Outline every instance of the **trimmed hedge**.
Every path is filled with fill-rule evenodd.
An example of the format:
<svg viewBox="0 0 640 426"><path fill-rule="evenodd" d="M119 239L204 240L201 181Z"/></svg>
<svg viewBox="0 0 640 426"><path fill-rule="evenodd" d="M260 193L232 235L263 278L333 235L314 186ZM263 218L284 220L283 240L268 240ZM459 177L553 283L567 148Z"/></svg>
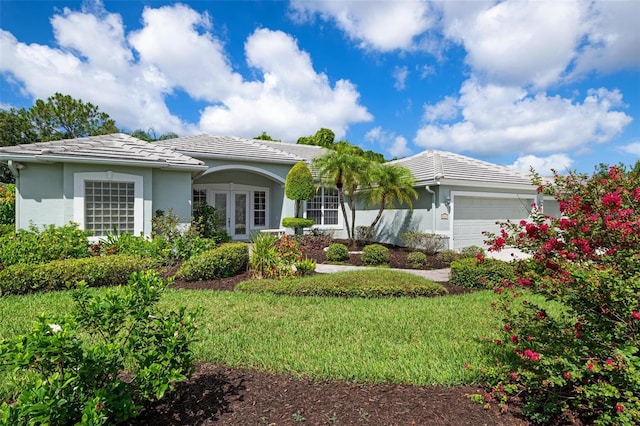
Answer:
<svg viewBox="0 0 640 426"><path fill-rule="evenodd" d="M495 259L486 259L479 261L475 258L464 258L452 262L450 268L450 283L469 288L485 288L492 289L499 285L504 281L514 281L516 278L514 265L507 262Z"/></svg>
<svg viewBox="0 0 640 426"><path fill-rule="evenodd" d="M152 269L158 266L157 261L147 258L119 255L59 260L41 264L18 264L10 266L0 272L0 294L24 294L42 291L62 290L67 288L67 284L73 286L78 282L83 280L90 286L94 287L126 284L131 273Z"/></svg>
<svg viewBox="0 0 640 426"><path fill-rule="evenodd" d="M326 250L326 254L327 260L332 261L343 261L349 259L349 252L348 247L342 244L334 243L329 245L328 249Z"/></svg>
<svg viewBox="0 0 640 426"><path fill-rule="evenodd" d="M234 290L255 293L271 293L279 295L302 296L379 298L388 297L401 297L406 296L413 297L438 296L447 294L447 290L442 285L409 273L385 270L361 270L336 273L328 275L321 274L294 280L277 280L273 279L251 280L240 283Z"/></svg>
<svg viewBox="0 0 640 426"><path fill-rule="evenodd" d="M364 247L361 256L363 263L369 265L381 265L388 264L389 260L389 252L388 248L383 246L379 244L372 244Z"/></svg>
<svg viewBox="0 0 640 426"><path fill-rule="evenodd" d="M413 268L419 269L425 267L427 264L427 258L426 254L420 251L416 251L409 253L407 256L407 262L409 262Z"/></svg>
<svg viewBox="0 0 640 426"><path fill-rule="evenodd" d="M206 251L187 260L181 266L177 275L183 278L187 281L207 280L216 279L232 276L240 273L246 271L249 259L248 245L244 243L225 243L214 249Z"/></svg>

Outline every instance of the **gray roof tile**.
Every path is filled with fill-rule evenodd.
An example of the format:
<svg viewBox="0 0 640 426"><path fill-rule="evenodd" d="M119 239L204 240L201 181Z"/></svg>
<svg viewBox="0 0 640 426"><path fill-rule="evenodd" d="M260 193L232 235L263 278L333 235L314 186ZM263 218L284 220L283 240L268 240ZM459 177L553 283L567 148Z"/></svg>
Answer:
<svg viewBox="0 0 640 426"><path fill-rule="evenodd" d="M251 161L262 161L271 162L294 163L302 160L307 161L326 152L324 148L314 146L300 145L282 142L273 142L229 136L196 135L155 142L155 144L161 146L199 158L207 157L237 159L245 159Z"/></svg>
<svg viewBox="0 0 640 426"><path fill-rule="evenodd" d="M186 168L201 169L205 167L203 162L189 156L179 153L156 144L152 144L122 133L113 134L30 144L25 144L0 148L0 159L16 159L22 161L32 160L63 161L67 159L84 160L88 162L97 161L109 161L126 163L131 162L169 168Z"/></svg>
<svg viewBox="0 0 640 426"><path fill-rule="evenodd" d="M412 173L418 183L439 181L444 184L448 181L467 182L471 185L485 184L494 185L520 185L531 186L531 179L528 175L507 167L475 159L454 153L434 150L428 150L410 157L392 162L407 167Z"/></svg>

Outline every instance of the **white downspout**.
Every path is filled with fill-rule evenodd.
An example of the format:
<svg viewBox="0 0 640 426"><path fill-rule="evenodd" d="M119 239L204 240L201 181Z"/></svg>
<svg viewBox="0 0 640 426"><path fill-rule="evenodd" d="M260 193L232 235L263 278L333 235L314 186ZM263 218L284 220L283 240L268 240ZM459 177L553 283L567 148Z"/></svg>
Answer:
<svg viewBox="0 0 640 426"><path fill-rule="evenodd" d="M429 187L431 186L425 186L425 190L432 195L432 233L437 233L436 230L436 193Z"/></svg>

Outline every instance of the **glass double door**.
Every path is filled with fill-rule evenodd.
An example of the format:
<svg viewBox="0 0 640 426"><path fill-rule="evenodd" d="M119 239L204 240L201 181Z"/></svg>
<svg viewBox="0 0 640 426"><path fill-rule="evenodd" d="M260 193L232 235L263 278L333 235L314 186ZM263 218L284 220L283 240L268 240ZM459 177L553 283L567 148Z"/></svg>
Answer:
<svg viewBox="0 0 640 426"><path fill-rule="evenodd" d="M247 239L249 234L249 216L248 212L249 202L249 191L226 191L214 190L210 195L209 204L213 205L216 209L219 217L221 229L225 229L228 234L234 239Z"/></svg>

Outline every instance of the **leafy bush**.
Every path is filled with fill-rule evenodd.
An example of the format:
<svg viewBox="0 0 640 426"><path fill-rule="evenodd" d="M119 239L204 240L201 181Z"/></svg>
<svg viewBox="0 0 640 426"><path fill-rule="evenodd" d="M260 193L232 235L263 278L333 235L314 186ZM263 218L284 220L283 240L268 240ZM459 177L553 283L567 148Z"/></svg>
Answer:
<svg viewBox="0 0 640 426"><path fill-rule="evenodd" d="M252 280L241 283L235 287L237 291L261 293L272 293L280 295L332 297L363 297L361 298L436 296L443 295L448 292L442 285L408 273L386 270L364 270L362 271L353 271L330 274L320 274L295 280Z"/></svg>
<svg viewBox="0 0 640 426"><path fill-rule="evenodd" d="M506 281L511 281L515 279L515 267L510 263L495 259L484 258L480 257L480 259L476 258L465 258L457 260L451 263L450 279L453 284L469 288L493 288L500 285Z"/></svg>
<svg viewBox="0 0 640 426"><path fill-rule="evenodd" d="M0 183L0 225L4 225L15 224L15 197L16 193L14 184L4 184Z"/></svg>
<svg viewBox="0 0 640 426"><path fill-rule="evenodd" d="M447 247L448 241L447 237L438 234L415 232L406 232L401 235L401 239L407 247L417 250L421 250L430 255L435 254Z"/></svg>
<svg viewBox="0 0 640 426"><path fill-rule="evenodd" d="M87 258L60 260L42 264L18 264L10 266L0 271L0 294L23 294L41 291L64 290L69 285L74 286L77 282L84 281L91 287L120 285L127 282L128 278L131 273L148 270L158 266L157 262L152 259L120 255Z"/></svg>
<svg viewBox="0 0 640 426"><path fill-rule="evenodd" d="M553 183L545 183L537 175L534 180L542 194L554 196L558 200L562 218L547 217L535 209L530 220L503 224L499 235L488 235L493 251L507 246L516 247L532 255L532 260L521 262L517 277L506 285L496 287L501 299L495 304L504 320L502 328L504 348L515 355L509 363L499 364L489 375L494 396L507 403L514 394L523 401L523 412L536 423L565 425L568 421L600 425L640 425L640 265L640 161L632 171L619 166L601 170L592 176L572 173L566 176L555 175ZM547 300L544 305L530 301L523 305L516 297L524 291L531 292ZM551 302L563 307L562 313L547 312L546 308Z"/></svg>
<svg viewBox="0 0 640 426"><path fill-rule="evenodd" d="M75 424L98 425L119 423L135 416L140 410L139 401L160 399L168 391L173 389L175 382L187 379L193 373L193 357L190 346L194 339L197 312L188 313L182 308L178 311L169 311L165 308L159 309L157 303L167 284L155 272L132 274L128 286L110 289L100 297L81 284L73 293L74 305L71 315L60 318L39 317L31 332L13 339L0 341L0 365L3 370L16 370L28 372L28 381L14 405L3 403L0 407L0 419L3 424ZM122 374L127 371L127 380Z"/></svg>
<svg viewBox="0 0 640 426"><path fill-rule="evenodd" d="M274 235L260 233L254 237L254 247L250 263L252 274L255 278L283 278L295 276L294 264L302 260L302 254L295 239L285 235L278 239Z"/></svg>
<svg viewBox="0 0 640 426"><path fill-rule="evenodd" d="M331 244L331 235L323 233L314 233L307 235L294 235L290 237L297 242L299 247L302 251L309 250L319 250L323 249ZM313 230L317 231L317 228L313 228Z"/></svg>
<svg viewBox="0 0 640 426"><path fill-rule="evenodd" d="M179 270L177 275L182 277L188 281L219 279L239 274L247 269L249 256L247 243L225 243L214 249L206 251L183 262Z"/></svg>
<svg viewBox="0 0 640 426"><path fill-rule="evenodd" d="M172 255L177 259L182 260L187 260L208 250L214 249L217 245L216 239L204 238L195 233L188 232L183 235L175 239L173 243L173 251Z"/></svg>
<svg viewBox="0 0 640 426"><path fill-rule="evenodd" d="M416 252L412 252L407 255L407 260L413 268L417 269L421 269L427 265L427 257L424 253L419 251L414 251Z"/></svg>
<svg viewBox="0 0 640 426"><path fill-rule="evenodd" d="M373 265L379 265L388 264L389 258L389 252L388 248L383 246L379 244L370 244L372 245L365 246L362 251L361 258L364 264Z"/></svg>
<svg viewBox="0 0 640 426"><path fill-rule="evenodd" d="M326 253L326 256L329 261L339 262L344 261L349 259L349 252L348 247L342 244L334 243L328 246Z"/></svg>
<svg viewBox="0 0 640 426"><path fill-rule="evenodd" d="M171 247L167 241L162 237L158 236L150 240L141 235L137 236L127 233L119 234L108 234L102 246L102 252L105 254L118 254L153 258L160 259L165 259L171 254Z"/></svg>
<svg viewBox="0 0 640 426"><path fill-rule="evenodd" d="M80 230L77 224L71 223L60 227L51 225L40 230L34 227L27 230L19 230L16 234L3 237L0 241L0 263L5 267L19 263L30 264L44 263L56 260L87 257L90 255L88 238L92 232Z"/></svg>
<svg viewBox="0 0 640 426"><path fill-rule="evenodd" d="M357 226L356 229L356 240L362 242L366 244L370 243L373 239L375 230L376 229L370 226Z"/></svg>
<svg viewBox="0 0 640 426"><path fill-rule="evenodd" d="M483 257L485 256L485 250L481 247L473 245L471 246L463 247L460 251L460 258L477 258L478 256L479 255Z"/></svg>
<svg viewBox="0 0 640 426"><path fill-rule="evenodd" d="M440 260L448 264L451 264L452 262L461 258L460 253L454 250L449 249L445 249L445 250L440 251L437 255Z"/></svg>
<svg viewBox="0 0 640 426"><path fill-rule="evenodd" d="M195 229L201 237L214 239L219 243L227 242L231 241L231 237L226 232L221 224L224 223L219 216L216 208L206 203L196 203L193 208L193 217L191 227Z"/></svg>
<svg viewBox="0 0 640 426"><path fill-rule="evenodd" d="M0 240L1 242L3 237L11 236L15 235L16 230L15 228L15 224L0 224Z"/></svg>
<svg viewBox="0 0 640 426"><path fill-rule="evenodd" d="M289 217L282 218L282 226L286 228L307 228L311 227L315 224L314 219Z"/></svg>
<svg viewBox="0 0 640 426"><path fill-rule="evenodd" d="M168 209L166 213L162 210L157 210L152 220L152 238L161 237L170 244L173 244L175 240L179 238L183 235L183 231L179 228L180 218L174 214L172 209Z"/></svg>
<svg viewBox="0 0 640 426"><path fill-rule="evenodd" d="M300 260L295 263L296 274L299 276L306 276L312 274L316 269L317 264L315 260L306 258Z"/></svg>

